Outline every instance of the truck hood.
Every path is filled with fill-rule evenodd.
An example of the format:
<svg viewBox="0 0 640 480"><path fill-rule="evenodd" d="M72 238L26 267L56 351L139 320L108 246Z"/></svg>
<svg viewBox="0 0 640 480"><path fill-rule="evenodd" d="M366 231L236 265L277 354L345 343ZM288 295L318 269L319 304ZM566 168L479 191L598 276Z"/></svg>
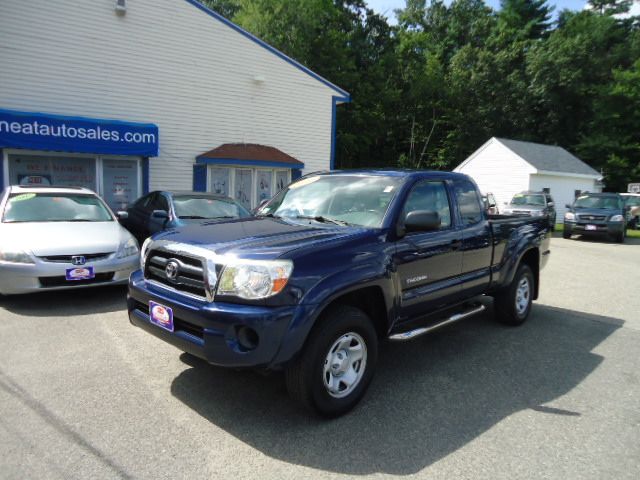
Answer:
<svg viewBox="0 0 640 480"><path fill-rule="evenodd" d="M608 209L588 208L574 207L570 210L579 215L590 215L601 216L605 215L607 218L613 215L618 215L624 213L619 209Z"/></svg>
<svg viewBox="0 0 640 480"><path fill-rule="evenodd" d="M71 255L116 252L120 244L132 237L118 222L46 222L6 223L0 224L0 248L15 248L32 253L37 256Z"/></svg>
<svg viewBox="0 0 640 480"><path fill-rule="evenodd" d="M159 233L153 236L154 241L166 241L190 245L207 249L218 255L230 255L238 258L267 259L277 258L289 252L302 248L313 246L318 247L323 245L364 235L371 230L365 228L324 224L313 221L294 221L272 218L261 217L231 220L224 222L206 222Z"/></svg>

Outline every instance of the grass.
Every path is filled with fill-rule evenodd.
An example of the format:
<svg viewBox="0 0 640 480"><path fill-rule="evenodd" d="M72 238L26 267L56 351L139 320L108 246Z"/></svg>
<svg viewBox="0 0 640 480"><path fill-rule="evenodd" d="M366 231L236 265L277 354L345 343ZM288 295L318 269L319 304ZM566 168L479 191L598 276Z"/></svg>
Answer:
<svg viewBox="0 0 640 480"><path fill-rule="evenodd" d="M628 238L640 238L640 230L635 230L627 229L627 230L626 234ZM556 223L555 228L555 232L562 232L563 230L563 224L561 223Z"/></svg>

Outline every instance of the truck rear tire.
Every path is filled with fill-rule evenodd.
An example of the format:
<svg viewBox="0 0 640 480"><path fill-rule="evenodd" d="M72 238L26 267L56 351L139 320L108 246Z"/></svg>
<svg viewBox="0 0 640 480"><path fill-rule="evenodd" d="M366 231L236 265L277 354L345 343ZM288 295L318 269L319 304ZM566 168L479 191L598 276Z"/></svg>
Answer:
<svg viewBox="0 0 640 480"><path fill-rule="evenodd" d="M338 305L327 310L312 331L300 355L285 371L285 377L287 388L291 397L299 401L308 408L325 417L336 417L347 413L361 400L373 377L377 363L378 345L377 333L369 317L362 311L352 306Z"/></svg>
<svg viewBox="0 0 640 480"><path fill-rule="evenodd" d="M570 239L571 237L571 231L567 231L565 228L563 231L563 238L566 239Z"/></svg>
<svg viewBox="0 0 640 480"><path fill-rule="evenodd" d="M518 269L510 286L498 294L494 298L494 305L498 320L505 324L515 326L520 325L525 322L529 315L531 310L535 284L534 276L530 267L525 264L521 264Z"/></svg>

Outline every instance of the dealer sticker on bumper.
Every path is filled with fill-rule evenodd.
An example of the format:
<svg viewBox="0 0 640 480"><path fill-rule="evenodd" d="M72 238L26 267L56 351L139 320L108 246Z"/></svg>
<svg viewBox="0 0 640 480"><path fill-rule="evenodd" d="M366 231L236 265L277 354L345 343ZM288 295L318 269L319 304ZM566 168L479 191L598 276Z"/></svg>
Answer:
<svg viewBox="0 0 640 480"><path fill-rule="evenodd" d="M86 280L95 278L94 270L92 266L79 267L67 269L66 268L65 275L67 281L71 281Z"/></svg>
<svg viewBox="0 0 640 480"><path fill-rule="evenodd" d="M173 312L171 308L156 303L152 301L149 301L150 320L153 324L157 325L162 328L172 332L174 331Z"/></svg>

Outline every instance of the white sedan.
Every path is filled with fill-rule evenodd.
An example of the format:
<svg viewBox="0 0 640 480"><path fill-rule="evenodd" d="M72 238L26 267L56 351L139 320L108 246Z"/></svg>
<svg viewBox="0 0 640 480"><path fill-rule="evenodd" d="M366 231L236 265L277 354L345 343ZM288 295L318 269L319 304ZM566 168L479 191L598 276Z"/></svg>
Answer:
<svg viewBox="0 0 640 480"><path fill-rule="evenodd" d="M134 237L120 225L112 211L92 190L78 187L37 187L9 186L0 197L0 294L16 294L50 290L87 287L111 284L126 284L131 272L139 268L139 247Z"/></svg>

